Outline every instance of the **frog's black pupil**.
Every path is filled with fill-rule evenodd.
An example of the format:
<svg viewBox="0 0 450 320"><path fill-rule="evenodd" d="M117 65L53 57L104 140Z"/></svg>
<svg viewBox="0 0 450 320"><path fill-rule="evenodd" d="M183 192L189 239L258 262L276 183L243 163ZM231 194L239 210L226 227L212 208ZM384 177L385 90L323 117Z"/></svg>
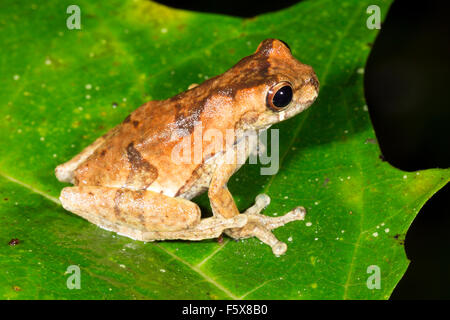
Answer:
<svg viewBox="0 0 450 320"><path fill-rule="evenodd" d="M292 89L290 86L283 86L283 87L279 89L273 97L273 105L278 108L282 108L285 107L291 102L293 94Z"/></svg>

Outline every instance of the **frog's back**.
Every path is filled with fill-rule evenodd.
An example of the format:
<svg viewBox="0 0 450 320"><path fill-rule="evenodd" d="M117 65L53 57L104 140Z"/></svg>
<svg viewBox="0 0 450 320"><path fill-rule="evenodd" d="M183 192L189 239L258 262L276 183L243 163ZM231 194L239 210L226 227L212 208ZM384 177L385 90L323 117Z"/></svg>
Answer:
<svg viewBox="0 0 450 320"><path fill-rule="evenodd" d="M129 115L124 121L105 135L105 141L96 149L92 155L79 165L74 174L75 184L80 185L122 187L138 190L147 189L170 194L183 183L183 172L174 172L169 176L166 169L175 170L166 166L170 159L170 154L165 154L165 150L168 150L167 146L176 142L171 140L172 125L177 115L177 111L173 104L160 101L151 101L142 106ZM184 172L189 171L189 165L183 167ZM165 186L157 183L165 181Z"/></svg>
<svg viewBox="0 0 450 320"><path fill-rule="evenodd" d="M74 173L74 184L79 185L94 185L125 188L140 190L146 189L172 196L177 196L189 193L189 188L199 180L205 180L203 184L207 184L203 173L212 168L207 168L200 162L173 159L172 151L176 145L181 143L183 139L191 137L191 141L194 141L193 134L195 125L200 122L205 126L208 122L203 115L210 113L212 107L217 105L209 103L208 96L201 96L203 91L189 90L167 100L149 102L134 111L121 123L105 135L105 140L101 146L97 148L91 156L78 166ZM226 120L220 119L224 129L228 125ZM221 104L223 111L227 109L225 104Z"/></svg>

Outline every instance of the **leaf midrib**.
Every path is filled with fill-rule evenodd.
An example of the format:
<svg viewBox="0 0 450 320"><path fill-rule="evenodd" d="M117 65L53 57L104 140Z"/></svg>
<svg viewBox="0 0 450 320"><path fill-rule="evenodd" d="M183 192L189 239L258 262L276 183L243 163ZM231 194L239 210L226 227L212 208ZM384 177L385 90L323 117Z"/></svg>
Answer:
<svg viewBox="0 0 450 320"><path fill-rule="evenodd" d="M36 194L38 194L43 197L52 202L61 206L62 206L61 202L56 198L30 185L15 178L0 171L0 176L1 176L7 180L17 184L27 189Z"/></svg>

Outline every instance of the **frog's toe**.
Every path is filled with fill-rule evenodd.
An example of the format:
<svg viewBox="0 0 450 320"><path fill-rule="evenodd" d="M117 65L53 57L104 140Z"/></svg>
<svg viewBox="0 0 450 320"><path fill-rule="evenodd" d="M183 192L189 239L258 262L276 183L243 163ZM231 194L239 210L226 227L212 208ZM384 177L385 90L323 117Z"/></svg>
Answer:
<svg viewBox="0 0 450 320"><path fill-rule="evenodd" d="M270 246L274 255L279 256L285 253L287 249L287 245L283 242L278 240L269 229L268 229L264 226L260 225L256 225L252 231L252 235L256 237L264 243Z"/></svg>
<svg viewBox="0 0 450 320"><path fill-rule="evenodd" d="M266 207L270 204L270 197L266 194L259 194L255 199L255 204L256 204L265 208Z"/></svg>
<svg viewBox="0 0 450 320"><path fill-rule="evenodd" d="M247 209L244 213L244 214L251 215L258 214L267 207L270 203L270 198L268 195L264 194L259 194L255 199L255 204L251 207Z"/></svg>
<svg viewBox="0 0 450 320"><path fill-rule="evenodd" d="M286 243L279 241L278 243L273 246L272 245L272 250L274 255L279 256L283 254L287 251L287 247Z"/></svg>
<svg viewBox="0 0 450 320"><path fill-rule="evenodd" d="M293 219L294 217L295 219L296 220L304 220L304 219L306 215L306 211L304 207L299 206L294 209L286 214L287 215L291 215Z"/></svg>
<svg viewBox="0 0 450 320"><path fill-rule="evenodd" d="M258 216L260 220L267 228L271 230L282 226L290 222L291 222L299 220L304 220L306 215L306 211L305 208L301 207L296 207L296 208L290 211L284 215L279 217L270 217L262 215L258 215Z"/></svg>
<svg viewBox="0 0 450 320"><path fill-rule="evenodd" d="M297 207L284 215L279 217L270 217L258 213L267 206L270 201L269 197L265 195L260 195L256 198L255 205L250 208L242 215L246 215L248 218L248 222L244 227L231 229L226 230L226 233L233 238L238 239L253 237L257 237L261 241L271 247L273 252L277 257L285 253L287 249L287 245L276 238L271 231L272 230L282 226L290 222L298 220L304 220L307 211L302 207Z"/></svg>
<svg viewBox="0 0 450 320"><path fill-rule="evenodd" d="M253 237L255 237L272 248L272 252L277 256L279 256L285 253L287 249L287 245L283 242L279 241L268 228L260 223L252 221L242 228L233 229L225 230L226 234L233 238L238 239ZM253 219L249 219L250 221Z"/></svg>
<svg viewBox="0 0 450 320"><path fill-rule="evenodd" d="M272 217L260 214L252 210L249 212L247 212L258 204L257 202L254 206L247 210L244 214L250 215L252 221L265 227L270 230L280 227L290 222L298 220L305 220L306 211L304 207L297 207L282 216L276 217Z"/></svg>

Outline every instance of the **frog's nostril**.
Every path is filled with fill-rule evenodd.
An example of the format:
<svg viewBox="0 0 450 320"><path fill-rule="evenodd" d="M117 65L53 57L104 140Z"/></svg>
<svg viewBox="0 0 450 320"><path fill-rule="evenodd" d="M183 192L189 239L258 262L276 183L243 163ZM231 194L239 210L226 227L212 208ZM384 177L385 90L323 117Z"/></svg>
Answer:
<svg viewBox="0 0 450 320"><path fill-rule="evenodd" d="M309 84L313 85L317 92L319 91L319 82L316 76L314 75L304 84Z"/></svg>
<svg viewBox="0 0 450 320"><path fill-rule="evenodd" d="M310 105L317 98L319 90L319 83L316 77L314 76L305 81L300 89L300 95L299 102L302 104L306 104Z"/></svg>

